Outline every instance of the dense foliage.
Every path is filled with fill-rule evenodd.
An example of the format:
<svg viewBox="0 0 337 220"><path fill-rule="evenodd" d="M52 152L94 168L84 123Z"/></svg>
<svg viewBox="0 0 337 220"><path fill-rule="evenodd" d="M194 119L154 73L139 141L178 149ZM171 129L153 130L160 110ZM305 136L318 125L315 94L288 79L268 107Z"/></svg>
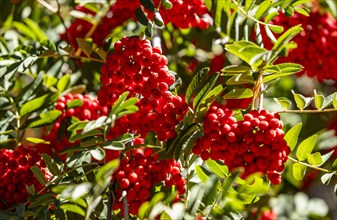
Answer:
<svg viewBox="0 0 337 220"><path fill-rule="evenodd" d="M0 4L0 219L262 219L337 219L337 56L337 4L332 0L115 0L91 1L87 0L3 0Z"/></svg>

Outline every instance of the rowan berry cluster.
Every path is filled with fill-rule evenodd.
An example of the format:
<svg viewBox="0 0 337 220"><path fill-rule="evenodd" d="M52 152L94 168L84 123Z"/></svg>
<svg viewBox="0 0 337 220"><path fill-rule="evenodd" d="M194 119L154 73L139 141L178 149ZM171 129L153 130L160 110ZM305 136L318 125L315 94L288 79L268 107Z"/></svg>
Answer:
<svg viewBox="0 0 337 220"><path fill-rule="evenodd" d="M244 115L243 121L237 121L233 116L233 112L223 106L217 104L213 104L206 114L203 124L204 132L205 136L198 140L193 149L193 153L199 154L203 160L211 159L216 160L223 160L231 171L236 168L241 167L246 168L242 176L244 178L253 173L260 172L267 175L272 184L279 184L281 180L280 172L284 169L283 165L286 161L290 150L285 140L283 139L284 135L282 128L283 124L279 119L279 115L271 113L265 110L253 110Z"/></svg>
<svg viewBox="0 0 337 220"><path fill-rule="evenodd" d="M260 213L259 220L276 220L277 218L277 214L274 210L266 209L268 210L264 210Z"/></svg>
<svg viewBox="0 0 337 220"><path fill-rule="evenodd" d="M160 7L160 12L165 24L170 23L174 24L177 28L185 28L196 27L204 29L210 26L209 21L203 17L208 11L203 0L171 0L172 5L172 9L165 9L162 5L160 0L154 0L155 7ZM99 47L103 45L105 38L110 34L112 30L121 25L131 18L135 19L135 9L142 6L139 0L117 0L116 3L111 6L109 11L103 18L101 22L93 33L91 37L94 43L98 45ZM69 40L69 43L76 49L78 48L76 38L84 38L93 26L89 21L76 18L67 29L66 32L61 35L61 40ZM77 5L76 10L92 16L96 16L94 12L82 6ZM154 16L152 12L149 12L149 17L153 19Z"/></svg>
<svg viewBox="0 0 337 220"><path fill-rule="evenodd" d="M0 210L10 208L17 203L26 202L29 196L29 195L25 187L33 185L36 191L42 190L43 184L39 183L32 171L29 169L33 166L40 167L42 171L45 175L47 180L49 178L49 174L46 172L44 163L41 158L41 155L33 148L28 148L23 146L19 146L16 150L4 149L0 149Z"/></svg>
<svg viewBox="0 0 337 220"><path fill-rule="evenodd" d="M70 125L71 117L75 117L81 121L90 120L94 120L103 115L107 115L108 108L100 105L96 99L87 94L84 95L80 94L75 94L67 93L67 94L59 98L55 105L55 109L62 111L61 115L53 125L49 133L43 137L45 140L50 142L50 144L42 144L44 145L36 148L41 152L46 153L51 155L55 154L58 155L64 149L75 145L79 143L72 143L68 140L69 136L68 137L66 128ZM81 104L76 107L71 107L71 103L77 102L77 99Z"/></svg>
<svg viewBox="0 0 337 220"><path fill-rule="evenodd" d="M163 141L173 137L176 135L174 128L179 122L177 115L183 115L188 106L181 97L175 96L168 90L170 85L174 84L175 78L169 71L167 64L167 58L161 54L161 49L157 47L153 48L148 40L141 40L137 37L124 37L113 45L115 50L107 59L106 64L101 68L102 74L100 79L103 85L98 93L98 99L102 106L112 106L119 96L125 91L129 91L129 96L135 96L141 98L137 105L140 109L137 113L125 116L119 120L111 131L115 137L131 130L136 133L144 136L151 130L158 134L158 139Z"/></svg>
<svg viewBox="0 0 337 220"><path fill-rule="evenodd" d="M301 24L303 31L293 39L297 44L297 48L290 50L288 56L277 60L280 62L289 62L298 63L304 66L304 71L297 74L302 76L305 72L308 77L316 77L319 82L321 82L325 79L337 80L337 60L336 56L337 52L337 20L327 13L322 14L317 11L312 11L309 16L306 16L296 13L291 17L287 17L283 14L278 15L273 21L273 24L283 26L286 30L296 25ZM270 44L268 38L264 35L264 44Z"/></svg>
<svg viewBox="0 0 337 220"><path fill-rule="evenodd" d="M210 24L206 17L202 17L209 12L208 11L206 6L203 0L171 0L172 8L168 10L161 5L160 10L159 10L165 24L170 23L179 28L183 28L183 29L192 27L194 28L199 27L197 28L203 29L208 28ZM160 5L161 0L154 0L155 5Z"/></svg>
<svg viewBox="0 0 337 220"><path fill-rule="evenodd" d="M121 25L126 21L134 16L134 9L128 7L122 8L118 7L117 3L110 7L109 11L103 18L101 22L93 33L91 37L94 43L99 46L103 46L105 38L110 34L112 30ZM66 32L61 35L61 40L69 40L69 44L73 46L76 50L78 48L76 38L84 38L93 26L90 22L82 19L76 18L67 29ZM94 16L95 13L86 8L82 6L77 5L75 10Z"/></svg>
<svg viewBox="0 0 337 220"><path fill-rule="evenodd" d="M177 198L179 200L179 195L184 194L186 190L185 187L186 180L181 174L181 165L173 159L165 160L159 160L157 156L152 156L153 152L150 148L144 150L139 148L126 155L126 157L121 160L119 169L114 173L112 181L116 181L116 188L115 193L116 201L112 208L115 210L121 209L121 213L123 213L124 207L122 199L123 191L125 191L127 200L129 207L129 214L136 215L140 206L150 198L151 192L154 192L156 186L168 188L174 185L178 193Z"/></svg>

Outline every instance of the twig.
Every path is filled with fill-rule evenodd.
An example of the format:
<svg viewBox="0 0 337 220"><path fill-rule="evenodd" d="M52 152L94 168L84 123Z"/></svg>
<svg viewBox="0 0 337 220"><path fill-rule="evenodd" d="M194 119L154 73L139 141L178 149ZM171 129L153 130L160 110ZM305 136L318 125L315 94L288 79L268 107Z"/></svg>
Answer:
<svg viewBox="0 0 337 220"><path fill-rule="evenodd" d="M334 173L332 174L337 175L337 172L335 171L331 171L327 169L326 169L316 166L303 162L289 156L288 155L288 159L296 163L309 167L313 169L315 169L323 172L330 173Z"/></svg>
<svg viewBox="0 0 337 220"><path fill-rule="evenodd" d="M112 216L111 214L112 212L112 207L115 202L115 197L113 192L114 192L116 182L115 180L111 182L109 186L108 193L108 205L107 210L108 208L107 213L107 220L110 220Z"/></svg>
<svg viewBox="0 0 337 220"><path fill-rule="evenodd" d="M58 9L56 9L48 3L46 1L42 0L37 0L37 2L41 4L43 6L49 10L53 13L57 13L58 11Z"/></svg>
<svg viewBox="0 0 337 220"><path fill-rule="evenodd" d="M124 213L124 218L125 220L129 220L128 210L128 206L127 195L126 191L122 191L122 195L123 199L122 199L123 201L124 211L123 215Z"/></svg>
<svg viewBox="0 0 337 220"><path fill-rule="evenodd" d="M63 27L64 27L65 31L65 34L67 42L70 42L70 38L68 33L67 28L65 24L64 20L61 14L61 5L59 1L60 0L56 0L57 5L58 9L57 7L57 12L56 12L61 22Z"/></svg>

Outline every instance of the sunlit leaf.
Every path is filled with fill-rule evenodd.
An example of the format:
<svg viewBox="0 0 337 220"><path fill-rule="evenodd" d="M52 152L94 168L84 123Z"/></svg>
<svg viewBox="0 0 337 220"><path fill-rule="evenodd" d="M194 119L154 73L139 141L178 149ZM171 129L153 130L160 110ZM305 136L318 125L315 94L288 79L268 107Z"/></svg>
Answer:
<svg viewBox="0 0 337 220"><path fill-rule="evenodd" d="M297 143L299 134L303 125L301 121L300 123L299 123L293 127L285 134L284 139L287 143L287 144L290 148L292 150L294 149Z"/></svg>
<svg viewBox="0 0 337 220"><path fill-rule="evenodd" d="M297 158L301 161L307 159L307 155L311 153L315 145L317 138L317 134L316 134L307 138L300 143L297 149L296 154Z"/></svg>

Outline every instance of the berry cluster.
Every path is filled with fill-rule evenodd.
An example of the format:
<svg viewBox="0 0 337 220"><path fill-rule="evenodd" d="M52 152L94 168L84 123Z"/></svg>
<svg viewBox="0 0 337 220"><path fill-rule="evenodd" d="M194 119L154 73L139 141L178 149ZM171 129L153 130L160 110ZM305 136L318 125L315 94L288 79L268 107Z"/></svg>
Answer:
<svg viewBox="0 0 337 220"><path fill-rule="evenodd" d="M165 23L165 24L170 23L174 25L179 28L191 28L189 27L204 29L209 27L209 21L203 17L208 11L206 6L203 0L171 0L172 5L173 7L169 10L165 9L161 4L160 13ZM154 0L155 5L160 5L161 0Z"/></svg>
<svg viewBox="0 0 337 220"><path fill-rule="evenodd" d="M52 156L54 152L57 156L63 149L79 144L69 142L66 129L70 124L71 117L75 117L82 121L89 120L94 120L103 115L107 115L108 108L100 105L97 100L89 95L75 94L75 95L69 93L59 98L55 105L55 109L62 111L62 114L53 125L49 133L43 137L45 140L50 142L50 144L37 147L40 152L51 154ZM82 101L82 106L72 107L68 107L70 103L76 100ZM60 131L64 135L58 135ZM66 126L62 126L62 124L67 124Z"/></svg>
<svg viewBox="0 0 337 220"><path fill-rule="evenodd" d="M26 186L34 185L35 191L40 191L43 187L43 185L39 183L33 173L30 169L30 167L35 166L41 167L47 180L49 178L49 174L45 171L45 167L44 163L41 159L41 155L33 148L27 148L23 146L19 146L16 150L4 149L0 149L0 210L6 209L11 207L17 203L26 202L29 196L29 195L26 189Z"/></svg>
<svg viewBox="0 0 337 220"><path fill-rule="evenodd" d="M277 60L280 62L289 62L298 63L304 66L304 70L297 75L301 75L305 73L310 77L317 77L318 82L321 82L325 79L337 80L337 60L336 56L337 52L337 20L327 13L323 14L316 11L312 11L309 16L306 16L296 13L291 18L287 17L283 14L278 15L273 21L273 24L283 26L286 30L293 26L300 24L302 25L303 31L293 39L297 44L297 48L290 51L287 57ZM271 46L269 39L265 36L263 41L269 48Z"/></svg>
<svg viewBox="0 0 337 220"><path fill-rule="evenodd" d="M260 172L267 174L272 184L279 184L281 180L280 172L284 169L283 165L286 161L290 150L283 138L284 134L282 128L283 124L279 119L279 115L270 113L265 110L258 111L253 110L246 114L242 121L237 121L233 116L233 112L223 106L217 104L213 104L206 114L203 124L204 132L205 136L198 140L193 149L193 153L199 154L203 160L211 159L216 160L223 160L230 170L240 167L246 168L242 176L243 178L255 172Z"/></svg>
<svg viewBox="0 0 337 220"><path fill-rule="evenodd" d="M103 46L104 41L106 37L110 34L112 30L121 25L129 19L133 17L135 9L128 7L121 8L117 4L112 5L109 11L102 20L95 31L93 33L91 37L93 40L93 42L99 46ZM91 23L85 20L81 19L75 19L72 23L67 29L66 32L61 35L61 40L69 40L69 44L73 46L76 50L78 48L76 38L84 38L89 31L92 27ZM90 15L95 15L93 12L82 6L77 5L75 10L77 10Z"/></svg>
<svg viewBox="0 0 337 220"><path fill-rule="evenodd" d="M174 128L179 122L176 115L183 115L188 106L181 97L172 95L168 90L169 86L174 83L175 77L169 71L167 64L167 58L161 54L161 49L157 47L153 48L148 40L141 40L136 37L124 37L114 44L115 51L107 59L106 64L101 68L102 74L100 79L103 85L98 93L98 99L101 104L105 106L112 106L119 96L125 91L129 91L129 96L135 96L141 98L138 103L139 111L134 114L125 116L121 118L112 131L114 137L129 131L130 130L144 136L151 130L158 134L159 140L166 140L176 135Z"/></svg>
<svg viewBox="0 0 337 220"><path fill-rule="evenodd" d="M268 210L264 210L260 213L259 220L276 220L277 218L277 214L274 210L266 209Z"/></svg>
<svg viewBox="0 0 337 220"><path fill-rule="evenodd" d="M160 4L160 12L165 23L171 23L180 28L198 27L202 29L209 27L209 21L203 17L208 11L203 1L204 0L171 0L173 7L169 10L164 8L161 3L161 0L155 0L154 3L157 8ZM106 37L110 34L112 30L121 25L130 18L135 18L134 12L137 8L142 6L139 0L117 0L116 3L111 6L110 9L91 36L93 42L99 46L102 46ZM66 32L61 35L61 39L66 40L69 38L69 42L75 49L78 48L76 38L84 38L92 27L91 23L85 20L79 19L75 19L69 27ZM75 10L94 16L94 13L86 8L78 5ZM149 17L154 17L153 13L149 13Z"/></svg>
<svg viewBox="0 0 337 220"><path fill-rule="evenodd" d="M166 188L168 188L174 185L178 193L177 198L178 200L180 194L184 194L186 190L185 187L186 180L181 174L181 165L173 159L165 160L158 160L157 156L151 156L153 153L150 147L144 150L139 148L139 149L134 150L121 160L119 169L114 173L112 181L116 181L117 182L115 193L116 201L113 207L114 211L120 209L123 214L124 207L122 199L123 190L125 191L129 207L129 214L136 215L141 204L142 204L150 198L150 194L154 191L155 187L161 184Z"/></svg>

